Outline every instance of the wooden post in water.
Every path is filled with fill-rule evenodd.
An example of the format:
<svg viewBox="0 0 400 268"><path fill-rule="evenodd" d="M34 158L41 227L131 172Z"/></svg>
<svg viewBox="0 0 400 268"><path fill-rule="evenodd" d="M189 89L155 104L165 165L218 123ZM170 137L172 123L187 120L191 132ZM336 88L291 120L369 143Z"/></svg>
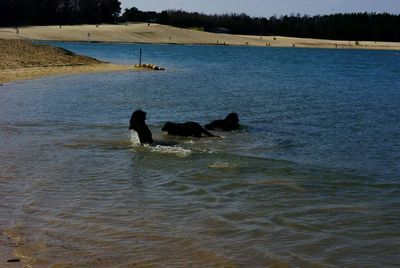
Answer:
<svg viewBox="0 0 400 268"><path fill-rule="evenodd" d="M140 48L139 59L139 66L143 65L141 64L142 60L142 48Z"/></svg>

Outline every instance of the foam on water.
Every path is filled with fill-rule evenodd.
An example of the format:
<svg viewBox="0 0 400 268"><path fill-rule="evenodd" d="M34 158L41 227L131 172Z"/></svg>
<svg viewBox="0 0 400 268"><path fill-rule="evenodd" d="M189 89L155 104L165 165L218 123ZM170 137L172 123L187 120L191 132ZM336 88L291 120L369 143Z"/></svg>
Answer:
<svg viewBox="0 0 400 268"><path fill-rule="evenodd" d="M228 162L218 162L220 161L216 162L210 165L211 168L219 168L224 169L237 167L237 165L236 164L232 164Z"/></svg>
<svg viewBox="0 0 400 268"><path fill-rule="evenodd" d="M130 139L132 143L132 145L136 146L141 145L140 142L137 132L133 131L135 130L130 130Z"/></svg>
<svg viewBox="0 0 400 268"><path fill-rule="evenodd" d="M157 145L153 147L151 147L151 151L154 152L172 154L176 154L177 156L186 157L188 156L193 152L189 149L185 149L181 147L177 146L169 146Z"/></svg>
<svg viewBox="0 0 400 268"><path fill-rule="evenodd" d="M185 157L189 156L192 152L190 149L186 149L178 146L172 146L158 145L154 146L146 145L143 147L148 148L149 148L151 152L163 153L170 154L174 154L178 156ZM132 130L130 132L130 140L133 146L141 146L139 138L137 132L136 132Z"/></svg>

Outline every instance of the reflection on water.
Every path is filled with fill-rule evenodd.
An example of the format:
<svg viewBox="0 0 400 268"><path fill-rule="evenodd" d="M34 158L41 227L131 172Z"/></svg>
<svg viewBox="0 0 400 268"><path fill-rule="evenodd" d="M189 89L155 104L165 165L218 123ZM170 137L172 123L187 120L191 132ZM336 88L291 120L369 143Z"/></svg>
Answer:
<svg viewBox="0 0 400 268"><path fill-rule="evenodd" d="M398 62L375 54L383 52L299 50L244 48L149 46L150 52L169 68L163 73L130 73L96 74L42 79L5 85L0 88L0 213L0 229L18 245L14 252L27 266L106 267L223 267L396 266L399 261L398 252L400 189L398 178L399 142L398 138L399 93L392 88L398 84ZM193 138L171 137L160 131L164 121L197 121L203 123L225 116L230 111L239 112L243 130L220 134L223 138ZM140 146L134 133L127 129L131 111L141 108L148 113L148 123L155 139L174 146ZM137 46L96 44L96 53L106 56L124 57ZM85 44L63 44L76 49L86 49ZM190 67L195 63L200 67L194 71ZM356 59L364 62L362 71ZM371 78L370 73L379 73L376 79ZM218 60L209 56L217 52ZM379 96L373 90L379 85ZM249 60L258 64L248 65ZM230 56L236 54L235 62Z"/></svg>

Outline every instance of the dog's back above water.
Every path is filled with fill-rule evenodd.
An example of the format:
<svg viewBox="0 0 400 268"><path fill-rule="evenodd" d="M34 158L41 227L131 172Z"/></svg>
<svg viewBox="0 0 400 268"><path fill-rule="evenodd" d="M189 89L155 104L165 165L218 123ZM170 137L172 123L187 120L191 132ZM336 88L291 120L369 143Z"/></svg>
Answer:
<svg viewBox="0 0 400 268"><path fill-rule="evenodd" d="M238 113L231 113L227 115L225 119L213 121L206 125L205 126L206 129L211 130L229 131L238 130L240 126L239 123L239 118L237 114Z"/></svg>
<svg viewBox="0 0 400 268"><path fill-rule="evenodd" d="M190 137L196 137L201 138L203 134L209 137L217 137L209 132L198 123L194 122L176 123L170 122L166 122L163 128L162 127L162 131L166 131L168 134L177 136Z"/></svg>

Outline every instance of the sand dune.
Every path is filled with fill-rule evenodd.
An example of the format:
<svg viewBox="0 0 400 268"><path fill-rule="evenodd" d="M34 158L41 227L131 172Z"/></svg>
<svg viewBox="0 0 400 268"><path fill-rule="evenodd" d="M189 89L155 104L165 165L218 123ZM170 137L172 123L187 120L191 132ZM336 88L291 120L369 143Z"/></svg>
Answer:
<svg viewBox="0 0 400 268"><path fill-rule="evenodd" d="M71 74L91 72L100 72L119 71L134 70L138 69L131 66L114 64L102 62L86 56L78 55L69 51L60 48L44 45L33 44L23 40L4 40L0 39L0 84L15 81L60 74Z"/></svg>
<svg viewBox="0 0 400 268"><path fill-rule="evenodd" d="M65 26L36 26L19 28L18 33L16 29L12 28L0 28L0 38L9 39L22 39L41 40L64 41L86 41L109 42L146 43L181 44L199 44L238 45L261 46L284 47L307 47L330 48L374 49L383 49L400 50L400 43L392 42L379 42L326 40L316 39L296 38L276 36L251 36L224 34L219 34L187 29L183 29L165 25L141 23L131 23L133 24L111 25L87 25Z"/></svg>

